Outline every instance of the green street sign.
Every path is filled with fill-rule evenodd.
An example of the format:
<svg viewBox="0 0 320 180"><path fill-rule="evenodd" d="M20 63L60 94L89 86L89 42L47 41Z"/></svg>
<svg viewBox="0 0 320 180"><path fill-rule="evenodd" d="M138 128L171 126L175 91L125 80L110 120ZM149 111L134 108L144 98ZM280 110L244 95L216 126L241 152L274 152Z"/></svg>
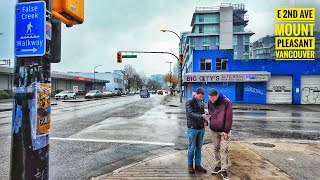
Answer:
<svg viewBox="0 0 320 180"><path fill-rule="evenodd" d="M137 55L122 55L122 58L137 58Z"/></svg>

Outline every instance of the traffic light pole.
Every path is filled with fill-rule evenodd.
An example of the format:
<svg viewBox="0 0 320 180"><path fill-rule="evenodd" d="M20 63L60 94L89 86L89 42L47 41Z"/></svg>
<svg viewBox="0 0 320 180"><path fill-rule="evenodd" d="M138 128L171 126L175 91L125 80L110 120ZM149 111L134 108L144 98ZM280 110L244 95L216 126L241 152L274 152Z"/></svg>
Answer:
<svg viewBox="0 0 320 180"><path fill-rule="evenodd" d="M51 106L50 102L51 84L51 67L49 54L51 49L50 43L50 39L45 39L44 43L46 43L46 54L42 56L16 57L14 61L14 97L12 117L11 150L10 180L29 180L38 179L45 180L49 179L49 135L48 131L50 127L50 116ZM47 26L48 24L50 28L51 22L52 0L44 0L46 7L46 12L45 10ZM31 2L35 0L18 0L17 3ZM16 13L23 10L21 9L15 9ZM23 26L16 24L17 28ZM31 26L35 26L38 24L34 24Z"/></svg>

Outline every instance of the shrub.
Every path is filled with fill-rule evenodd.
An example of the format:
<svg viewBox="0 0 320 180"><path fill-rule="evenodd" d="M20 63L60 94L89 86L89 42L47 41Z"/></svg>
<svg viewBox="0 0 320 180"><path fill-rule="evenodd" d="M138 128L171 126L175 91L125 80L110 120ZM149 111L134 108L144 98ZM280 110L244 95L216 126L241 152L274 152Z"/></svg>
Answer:
<svg viewBox="0 0 320 180"><path fill-rule="evenodd" d="M0 99L8 99L9 98L9 94L5 91L4 90L0 90Z"/></svg>

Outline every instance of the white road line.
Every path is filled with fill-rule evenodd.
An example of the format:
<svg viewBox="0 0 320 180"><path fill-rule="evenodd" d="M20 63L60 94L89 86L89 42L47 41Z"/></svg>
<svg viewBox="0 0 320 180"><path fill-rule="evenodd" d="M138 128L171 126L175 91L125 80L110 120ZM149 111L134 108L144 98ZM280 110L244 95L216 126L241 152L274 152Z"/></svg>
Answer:
<svg viewBox="0 0 320 180"><path fill-rule="evenodd" d="M51 137L49 138L53 140L70 141L74 141L91 142L108 143L115 143L132 144L144 144L151 145L168 146L172 146L176 145L173 143L155 142L141 141L123 140L114 140L96 139L89 139L71 138L63 138Z"/></svg>

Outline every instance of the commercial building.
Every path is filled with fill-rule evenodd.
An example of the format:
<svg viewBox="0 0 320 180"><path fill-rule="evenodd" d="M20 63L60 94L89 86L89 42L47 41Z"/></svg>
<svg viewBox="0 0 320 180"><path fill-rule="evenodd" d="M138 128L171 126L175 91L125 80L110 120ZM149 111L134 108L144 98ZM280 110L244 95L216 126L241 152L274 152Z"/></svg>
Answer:
<svg viewBox="0 0 320 180"><path fill-rule="evenodd" d="M320 104L320 59L306 61L302 60L295 60L279 61L261 56L262 59L248 59L249 53L248 46L251 33L246 32L238 33L235 39L235 29L240 29L248 23L248 20L242 18L246 11L243 4L237 5L229 5L223 4L217 8L197 8L192 19L192 29L191 33L187 35L186 41L183 40L182 49L186 56L186 60L183 66L184 96L187 98L191 98L197 87L203 87L207 93L211 88L215 88L228 97L232 102L264 104ZM212 42L218 42L218 38L210 34L200 33L203 35L199 37L199 27L194 27L206 24L203 19L201 21L199 15L203 15L207 19L220 19L215 23L211 23L210 27L213 25L220 28L219 37L219 43ZM209 37L209 49L205 44L197 43L197 40L202 38L204 42ZM243 21L241 24L237 18L240 14ZM208 102L208 96L205 96L205 102ZM196 42L192 39L196 37Z"/></svg>
<svg viewBox="0 0 320 180"><path fill-rule="evenodd" d="M93 79L95 78L98 79L105 81L105 84L102 90L105 91L110 91L114 92L118 90L122 92L124 91L124 78L123 74L121 70L114 70L114 72L96 72L94 76L94 73L78 72L68 72L69 75L79 76L88 78Z"/></svg>
<svg viewBox="0 0 320 180"><path fill-rule="evenodd" d="M63 90L68 90L72 91L75 86L79 92L83 92L83 93L87 92L92 89L93 81L93 79L80 76L76 75L72 75L65 73L53 71L51 74L52 92L53 96L56 92L59 92ZM0 65L0 90L5 90L12 94L13 87L14 83L14 72L13 68L5 67L1 67ZM102 90L104 85L105 85L105 81L98 78L96 80L96 88L100 90Z"/></svg>

